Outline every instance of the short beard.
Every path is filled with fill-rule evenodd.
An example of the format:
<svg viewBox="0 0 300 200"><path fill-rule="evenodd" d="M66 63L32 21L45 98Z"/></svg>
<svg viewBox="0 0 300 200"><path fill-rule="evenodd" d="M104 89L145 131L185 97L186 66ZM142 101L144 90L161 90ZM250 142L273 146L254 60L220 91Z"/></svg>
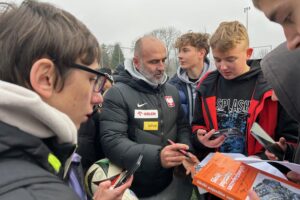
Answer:
<svg viewBox="0 0 300 200"><path fill-rule="evenodd" d="M162 84L162 83L164 79L164 75L159 79L157 79L150 73L146 70L145 71L144 65L141 65L139 72L149 81L154 84Z"/></svg>

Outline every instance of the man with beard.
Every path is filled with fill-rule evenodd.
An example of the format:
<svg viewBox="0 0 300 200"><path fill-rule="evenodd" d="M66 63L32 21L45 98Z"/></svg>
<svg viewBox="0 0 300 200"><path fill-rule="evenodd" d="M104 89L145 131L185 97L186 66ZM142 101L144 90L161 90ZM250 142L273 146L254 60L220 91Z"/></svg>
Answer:
<svg viewBox="0 0 300 200"><path fill-rule="evenodd" d="M144 157L141 166L134 175L134 181L131 189L135 192L140 199L177 199L174 189L178 183L173 178L173 168L180 165L185 158L178 150L188 150L190 146L190 127L188 121L184 119L178 92L176 88L167 83L167 77L165 73L166 48L162 41L152 36L145 36L137 40L134 50L133 65L125 65L125 70L122 70L115 80L115 85L106 93L101 114L100 121L101 143L105 154L110 160L123 168L128 169L141 153ZM177 143L169 145L168 140L171 140Z"/></svg>

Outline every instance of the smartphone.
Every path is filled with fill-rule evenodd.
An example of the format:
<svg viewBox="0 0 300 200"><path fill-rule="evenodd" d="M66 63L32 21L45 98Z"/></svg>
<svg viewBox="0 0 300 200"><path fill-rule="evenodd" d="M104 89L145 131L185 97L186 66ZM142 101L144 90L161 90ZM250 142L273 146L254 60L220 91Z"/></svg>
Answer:
<svg viewBox="0 0 300 200"><path fill-rule="evenodd" d="M227 136L225 137L231 136L238 135L236 136L242 135L241 131L238 128L234 127L232 128L220 129L216 131L215 132L210 138L212 141L212 139L216 139L218 137L222 135Z"/></svg>
<svg viewBox="0 0 300 200"><path fill-rule="evenodd" d="M138 158L132 167L126 171L122 174L121 173L121 177L119 178L114 186L114 188L118 187L122 185L127 182L127 181L136 171L140 166L143 158L143 156L141 153Z"/></svg>
<svg viewBox="0 0 300 200"><path fill-rule="evenodd" d="M251 129L251 133L254 138L266 149L275 155L279 160L283 160L284 158L284 152L276 142L265 132L259 124L255 122L252 127Z"/></svg>

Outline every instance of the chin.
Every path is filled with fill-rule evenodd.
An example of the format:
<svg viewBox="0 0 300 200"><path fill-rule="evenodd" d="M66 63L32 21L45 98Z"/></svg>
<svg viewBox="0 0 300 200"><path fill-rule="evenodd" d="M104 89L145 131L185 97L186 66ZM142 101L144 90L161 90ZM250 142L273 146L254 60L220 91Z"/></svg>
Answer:
<svg viewBox="0 0 300 200"><path fill-rule="evenodd" d="M183 69L189 69L191 67L184 65L179 66Z"/></svg>
<svg viewBox="0 0 300 200"><path fill-rule="evenodd" d="M229 80L231 80L235 78L235 76L229 75L230 76L223 75L224 79Z"/></svg>

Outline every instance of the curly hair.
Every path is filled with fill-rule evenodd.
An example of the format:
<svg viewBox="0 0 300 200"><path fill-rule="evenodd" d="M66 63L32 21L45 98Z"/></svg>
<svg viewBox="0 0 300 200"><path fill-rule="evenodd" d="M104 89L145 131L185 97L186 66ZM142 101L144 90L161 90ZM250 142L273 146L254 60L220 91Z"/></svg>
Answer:
<svg viewBox="0 0 300 200"><path fill-rule="evenodd" d="M175 43L175 48L181 49L180 48L184 47L182 46L190 45L198 49L204 49L206 52L206 56L209 52L209 41L208 43L209 37L210 35L206 33L195 33L191 32L184 34L178 38L177 39Z"/></svg>

